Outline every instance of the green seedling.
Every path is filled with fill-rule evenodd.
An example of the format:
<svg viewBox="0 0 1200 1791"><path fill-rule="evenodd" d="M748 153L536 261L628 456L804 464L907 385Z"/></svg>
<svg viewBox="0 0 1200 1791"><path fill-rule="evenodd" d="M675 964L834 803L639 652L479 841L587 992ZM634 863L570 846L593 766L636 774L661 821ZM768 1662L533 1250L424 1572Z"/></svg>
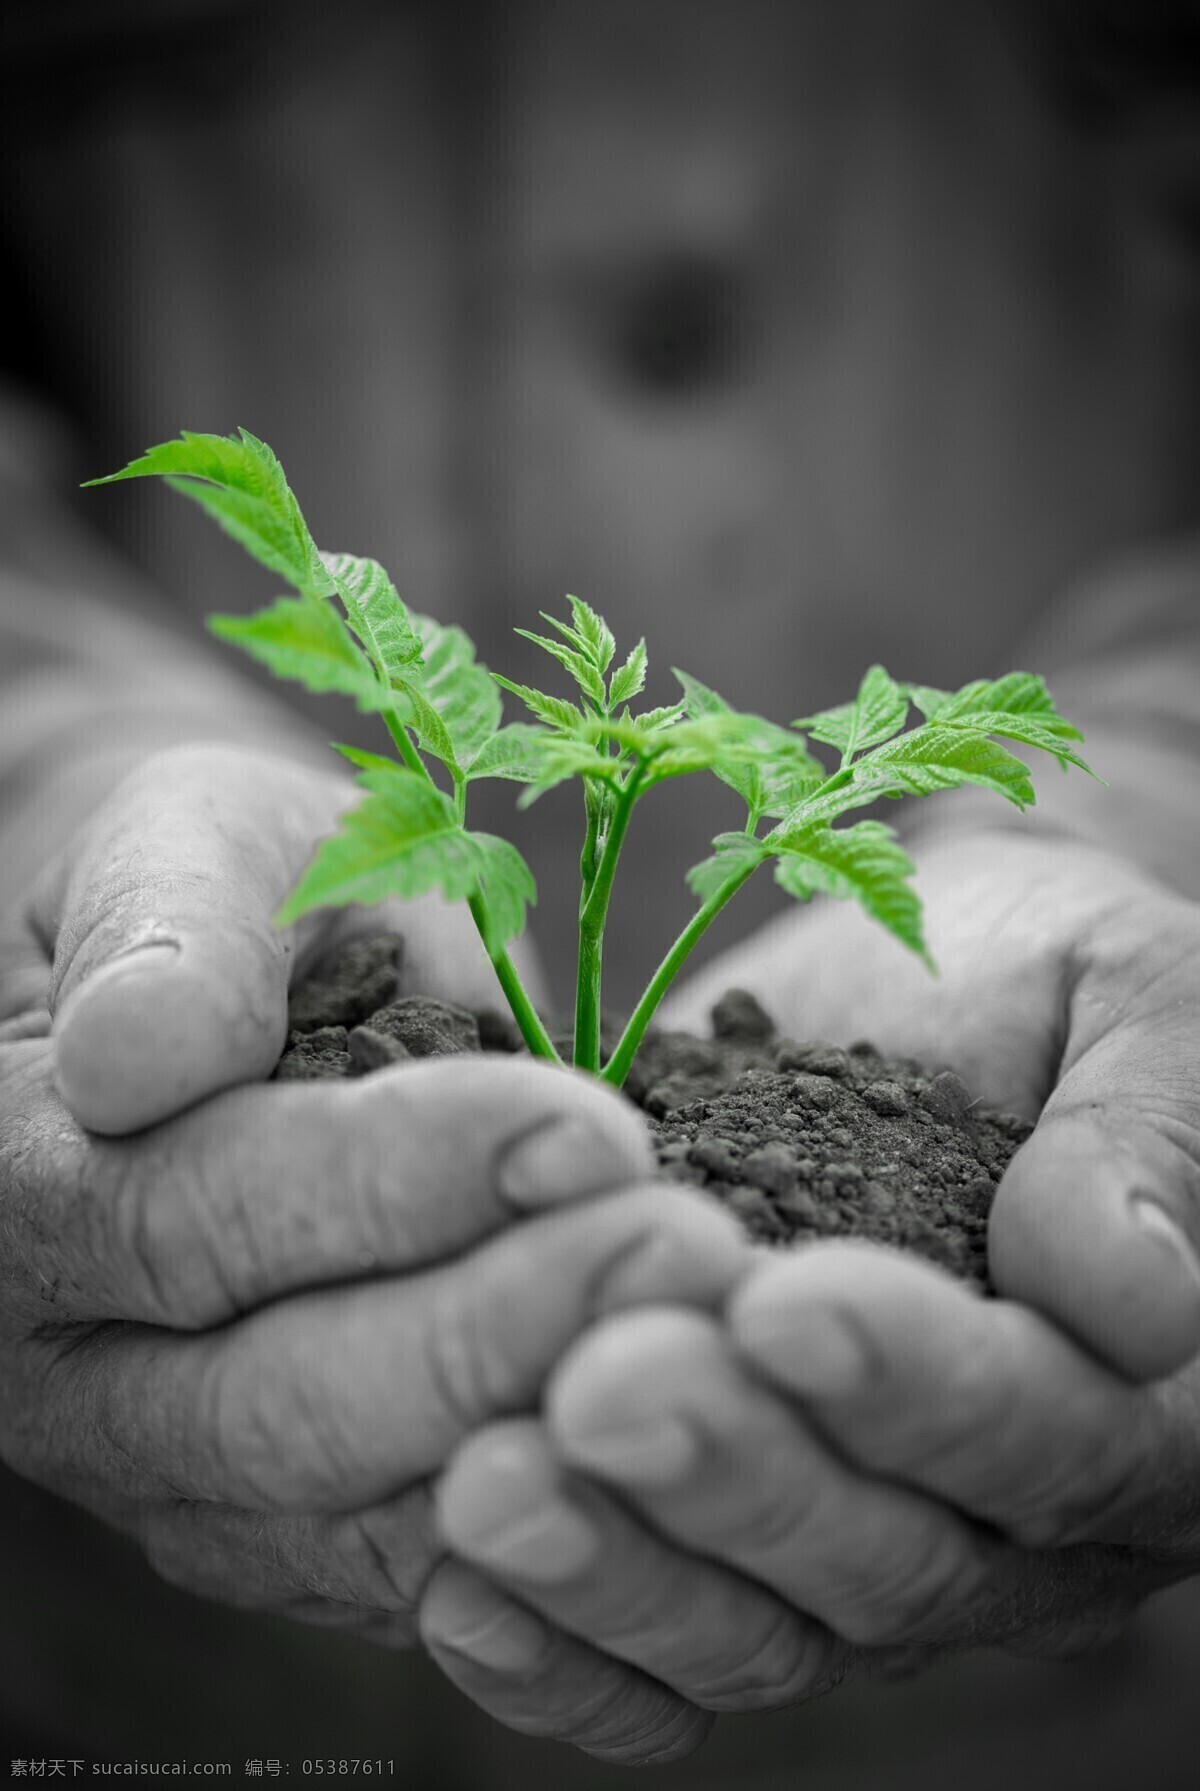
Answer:
<svg viewBox="0 0 1200 1791"><path fill-rule="evenodd" d="M272 920L284 928L311 910L436 892L466 902L529 1051L560 1060L508 954L536 897L534 876L511 842L466 826L469 788L483 777L523 783L522 807L565 780L580 780L584 813L573 1061L619 1087L662 998L697 942L740 887L765 863L788 895L805 902L816 892L853 898L933 971L911 876L914 867L887 825L874 818L835 826L847 812L886 797L922 796L966 784L981 785L1022 809L1036 800L1028 768L998 740L1011 740L1088 771L1071 744L1083 735L1058 713L1041 677L1020 671L951 691L897 682L878 664L868 669L853 700L783 726L735 709L694 677L675 671L683 695L671 705L633 712L648 672L643 640L613 669L615 642L604 620L578 597L569 597L570 621L543 616L554 637L518 630L555 660L578 689L574 702L487 672L464 630L409 611L379 563L352 555L319 551L272 449L244 430L232 437L186 432L94 485L154 474L198 503L255 558L294 589L251 616L211 615L207 626L284 678L353 698L361 711L378 712L396 749L393 758L336 745L357 768L362 798L319 849ZM607 1062L600 1059L601 952L616 870L635 805L670 779L711 772L739 795L747 812L742 830L721 832L687 878L699 905L656 969ZM502 689L518 699L532 719L501 725ZM834 749L832 768L811 752L809 741ZM910 707L923 719L908 727Z"/></svg>

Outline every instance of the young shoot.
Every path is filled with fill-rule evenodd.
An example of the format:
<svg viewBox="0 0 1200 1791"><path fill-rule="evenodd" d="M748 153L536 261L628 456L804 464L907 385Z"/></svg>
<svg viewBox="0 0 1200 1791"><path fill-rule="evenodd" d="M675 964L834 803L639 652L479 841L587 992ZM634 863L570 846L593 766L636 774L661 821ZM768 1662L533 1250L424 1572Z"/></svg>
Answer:
<svg viewBox="0 0 1200 1791"><path fill-rule="evenodd" d="M315 855L272 919L282 929L314 909L439 893L466 902L529 1051L560 1060L508 954L537 895L533 875L511 842L467 826L469 787L483 777L522 783L521 807L564 781L579 780L584 808L573 1062L620 1087L661 1000L701 936L741 886L766 863L782 889L801 902L819 892L854 900L931 968L910 861L889 826L873 818L836 826L848 812L886 797L921 796L967 784L981 785L1022 809L1035 801L1029 770L1000 740L1033 747L1092 774L1072 746L1083 737L1056 709L1041 676L1017 671L950 692L894 680L879 664L869 667L853 700L783 726L735 709L697 679L676 669L682 696L669 706L633 711L648 674L644 639L615 666L616 644L606 622L578 597L568 597L569 620L542 614L551 635L517 630L557 662L575 688L574 701L489 673L463 630L409 611L376 561L318 549L273 451L244 429L232 437L186 432L92 485L156 474L196 502L292 591L250 616L210 615L207 626L284 678L353 698L359 710L378 714L395 750L391 757L333 743L356 768L361 798ZM601 1059L602 944L618 865L634 806L671 778L709 772L734 789L746 807L743 828L717 834L709 854L687 874L698 906L657 967L607 1062ZM502 690L518 699L528 718L502 725ZM834 749L832 767L813 754L809 742Z"/></svg>

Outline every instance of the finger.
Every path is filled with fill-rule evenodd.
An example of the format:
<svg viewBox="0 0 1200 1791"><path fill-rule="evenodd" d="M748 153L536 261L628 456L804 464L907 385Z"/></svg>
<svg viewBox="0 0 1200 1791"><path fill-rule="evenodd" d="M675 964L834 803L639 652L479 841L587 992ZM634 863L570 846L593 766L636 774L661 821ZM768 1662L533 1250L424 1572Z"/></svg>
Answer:
<svg viewBox="0 0 1200 1791"><path fill-rule="evenodd" d="M44 1036L49 1030L48 994L51 968L50 956L27 927L9 921L0 935L0 1042L34 1036Z"/></svg>
<svg viewBox="0 0 1200 1791"><path fill-rule="evenodd" d="M635 1108L597 1080L523 1057L433 1059L347 1083L273 1084L227 1091L200 1107L132 1138L109 1141L72 1127L51 1084L51 1043L34 1040L0 1047L0 1085L14 1091L22 1126L0 1142L0 1211L12 1297L30 1324L121 1318L186 1329L219 1325L256 1304L300 1288L386 1271L410 1270L458 1252L528 1212L607 1190L647 1175L653 1166L649 1136Z"/></svg>
<svg viewBox="0 0 1200 1791"><path fill-rule="evenodd" d="M157 754L128 776L101 807L84 834L40 879L30 910L35 930L53 944L54 962L50 990L61 1094L80 1123L102 1134L124 1134L151 1125L216 1091L269 1074L286 1039L288 972L312 957L322 939L355 930L355 921L313 914L281 932L270 919L310 857L317 839L332 832L356 794L345 777L244 748L190 744ZM437 993L454 999L491 993L495 981L465 913L420 901L402 906L399 924L413 936L415 964L427 971L436 956Z"/></svg>
<svg viewBox="0 0 1200 1791"><path fill-rule="evenodd" d="M519 1419L489 1426L464 1441L436 1487L439 1532L449 1548L552 1622L659 1680L697 1705L713 1711L772 1709L791 1705L829 1686L846 1663L846 1650L822 1628L750 1580L665 1542L603 1492L558 1464L551 1443L537 1420Z"/></svg>
<svg viewBox="0 0 1200 1791"><path fill-rule="evenodd" d="M375 1505L341 1514L276 1516L231 1506L170 1500L137 1513L135 1532L151 1566L164 1580L189 1592L234 1607L274 1613L301 1622L351 1631L380 1645L406 1649L418 1646L417 1609L422 1589L439 1552L430 1483L424 1482Z"/></svg>
<svg viewBox="0 0 1200 1791"><path fill-rule="evenodd" d="M1036 1307L1066 1327L1115 1367L1138 1380L1167 1375L1200 1350L1200 1067L1195 1023L1200 1001L1200 934L1192 906L1150 893L1132 914L1129 900L1114 905L1087 929L1070 998L1070 1028L1059 1082L1033 1135L1014 1159L1000 1187L991 1218L989 1249L993 1276L1001 1291Z"/></svg>
<svg viewBox="0 0 1200 1791"><path fill-rule="evenodd" d="M340 1510L373 1502L438 1468L463 1435L500 1414L528 1409L565 1344L599 1311L647 1298L719 1304L745 1266L749 1247L732 1222L700 1197L656 1183L511 1227L469 1254L401 1282L391 1277L294 1295L219 1330L183 1337L128 1326L102 1326L90 1335L46 1336L22 1349L23 1381L12 1393L32 1477L61 1486L93 1481L120 1486L128 1497L179 1497L286 1511Z"/></svg>
<svg viewBox="0 0 1200 1791"><path fill-rule="evenodd" d="M1184 1130L1195 1121L1172 1122L1165 1114L1161 1084L1152 1107L1137 1108L1147 1091L1131 1088L1127 1072L1118 1071L1102 1100L1076 1101L1081 1083L1065 1084L1029 1140L1015 1156L997 1192L989 1223L989 1260L992 1278L1003 1293L1044 1312L1122 1373L1141 1382L1166 1376L1190 1360L1200 1348L1200 1259L1193 1239L1200 1216L1200 1144Z"/></svg>
<svg viewBox="0 0 1200 1791"><path fill-rule="evenodd" d="M735 1289L728 1311L729 1332L736 1350L765 1380L802 1400L804 1411L856 1466L937 1496L1032 1549L1091 1540L1156 1545L1177 1528L1190 1503L1200 1454L1170 1396L1133 1387L1098 1363L1037 1313L1009 1301L980 1299L931 1266L867 1246L831 1244L765 1264Z"/></svg>
<svg viewBox="0 0 1200 1791"><path fill-rule="evenodd" d="M140 1540L152 1567L168 1582L196 1595L357 1636L376 1645L402 1649L424 1644L454 1683L492 1716L521 1732L561 1739L615 1763L662 1763L695 1750L710 1729L712 1718L645 1676L544 1623L459 1561L441 1559L430 1482L424 1482L392 1499L356 1512L318 1516L271 1516L234 1507L175 1502L154 1507L139 1521Z"/></svg>
<svg viewBox="0 0 1200 1791"><path fill-rule="evenodd" d="M546 1426L565 1460L614 1484L680 1545L735 1567L853 1642L872 1646L940 1638L968 1620L996 1564L997 1547L962 1519L918 1493L865 1476L836 1455L796 1410L741 1370L718 1323L703 1313L654 1308L617 1317L583 1335L552 1376L545 1394Z"/></svg>
<svg viewBox="0 0 1200 1791"><path fill-rule="evenodd" d="M566 1742L599 1759L622 1765L665 1764L688 1756L705 1740L714 1719L662 1684L580 1640L555 1629L466 1564L450 1558L437 1567L425 1591L420 1614L422 1641L448 1678L480 1707L518 1733Z"/></svg>

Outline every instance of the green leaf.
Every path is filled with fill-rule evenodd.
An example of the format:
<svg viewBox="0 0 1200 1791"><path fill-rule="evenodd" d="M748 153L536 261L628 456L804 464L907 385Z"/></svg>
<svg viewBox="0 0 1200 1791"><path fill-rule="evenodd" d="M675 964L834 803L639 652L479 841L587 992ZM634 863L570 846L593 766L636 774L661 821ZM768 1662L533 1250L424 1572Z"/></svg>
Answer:
<svg viewBox="0 0 1200 1791"><path fill-rule="evenodd" d="M827 779L825 768L809 752L797 736L763 718L734 711L718 694L687 673L673 667L674 675L684 689L687 714L697 719L734 718L745 725L742 734L743 752L711 767L717 776L739 794L754 818L781 816Z"/></svg>
<svg viewBox="0 0 1200 1791"><path fill-rule="evenodd" d="M536 644L558 661L570 675L581 690L599 710L605 707L605 690L603 678L592 662L581 653L530 631L518 628L514 632Z"/></svg>
<svg viewBox="0 0 1200 1791"><path fill-rule="evenodd" d="M375 560L342 553L326 553L321 556L346 610L349 625L385 681L421 670L422 664L421 642L406 608L383 568Z"/></svg>
<svg viewBox="0 0 1200 1791"><path fill-rule="evenodd" d="M455 819L453 804L422 775L401 766L390 765L362 772L357 782L369 792L359 805L341 817L340 831L320 842L317 853L274 917L276 926L287 926L312 909L356 903L370 907L389 897L411 898L438 888L448 900L463 899L476 893L481 857Z"/></svg>
<svg viewBox="0 0 1200 1791"><path fill-rule="evenodd" d="M874 918L933 969L933 964L923 940L920 900L908 882L915 866L895 840L892 828L869 819L840 830L818 823L767 836L762 844L778 857L775 879L788 894L803 902L819 891L844 899L852 897Z"/></svg>
<svg viewBox="0 0 1200 1791"><path fill-rule="evenodd" d="M518 808L527 809L544 793L555 786L576 776L596 779L615 787L622 781L621 767L617 758L600 754L585 740L563 736L547 736L543 750L542 761L537 778L521 793L517 803Z"/></svg>
<svg viewBox="0 0 1200 1791"><path fill-rule="evenodd" d="M644 637L634 647L623 664L612 676L609 683L607 705L611 712L621 704L628 702L644 688L647 669L647 652Z"/></svg>
<svg viewBox="0 0 1200 1791"><path fill-rule="evenodd" d="M475 647L465 632L457 626L445 626L430 617L414 614L411 619L421 642L425 668L419 678L405 681L419 684L424 698L440 717L450 739L456 764L465 769L501 723L502 698L488 669L475 660Z"/></svg>
<svg viewBox="0 0 1200 1791"><path fill-rule="evenodd" d="M989 789L1023 809L1036 801L1029 771L1020 759L984 735L960 726L944 726L940 719L909 731L901 737L877 748L855 765L855 785L863 791L874 787L876 794L925 795L970 783Z"/></svg>
<svg viewBox="0 0 1200 1791"><path fill-rule="evenodd" d="M925 719L932 719L950 698L952 693L934 687L912 684L907 684L905 688L911 701Z"/></svg>
<svg viewBox="0 0 1200 1791"><path fill-rule="evenodd" d="M815 739L840 749L845 764L855 755L888 740L903 727L907 716L908 698L906 688L897 684L880 664L870 666L863 678L857 695L853 701L793 722L793 727L805 730Z"/></svg>
<svg viewBox="0 0 1200 1791"><path fill-rule="evenodd" d="M487 916L483 936L485 948L493 958L512 940L524 931L527 907L536 903L536 884L527 864L516 847L506 840L488 833L472 832L469 837L478 855L478 874L486 900Z"/></svg>
<svg viewBox="0 0 1200 1791"><path fill-rule="evenodd" d="M538 612L570 642L577 646L599 673L605 673L615 653L615 640L605 621L587 603L575 596L568 594L566 599L572 610L574 628L569 628L545 612Z"/></svg>
<svg viewBox="0 0 1200 1791"><path fill-rule="evenodd" d="M268 667L277 677L296 680L315 692L334 691L355 697L360 711L385 710L393 706L393 695L379 680L333 605L314 597L283 597L250 616L214 614L206 618L206 625L217 637L234 643Z"/></svg>
<svg viewBox="0 0 1200 1791"><path fill-rule="evenodd" d="M343 743L331 742L331 747L361 769L379 769L390 771L396 768L396 761L386 756L360 749Z"/></svg>
<svg viewBox="0 0 1200 1791"><path fill-rule="evenodd" d="M686 716L687 708L686 701L682 699L671 705L657 707L651 710L642 712L635 717L629 716L628 710L622 719L634 719L640 727L648 731L659 731L671 727Z"/></svg>
<svg viewBox="0 0 1200 1791"><path fill-rule="evenodd" d="M585 719L579 707L559 698L545 694L532 687L512 682L494 671L491 676L495 683L518 697L530 711L549 727L565 734L574 734Z"/></svg>
<svg viewBox="0 0 1200 1791"><path fill-rule="evenodd" d="M436 758L449 769L456 780L462 775L462 769L457 759L455 745L443 716L432 705L418 682L396 679L395 686L399 697L403 699L400 708L404 721L416 734L419 747Z"/></svg>
<svg viewBox="0 0 1200 1791"><path fill-rule="evenodd" d="M1040 675L1016 671L995 680L975 680L948 696L935 713L938 720L956 719L994 712L1037 717L1047 731L1060 732L1071 738L1082 738L1078 730L1058 714L1044 680Z"/></svg>
<svg viewBox="0 0 1200 1791"><path fill-rule="evenodd" d="M135 477L164 476L170 486L198 503L259 562L303 592L329 596L333 585L273 451L243 428L235 437L184 431L179 439L157 445L117 473L86 483L96 486Z"/></svg>
<svg viewBox="0 0 1200 1791"><path fill-rule="evenodd" d="M536 783L543 767L549 737L545 730L526 723L511 723L502 728L485 743L471 763L466 773L469 780L485 777L497 777L525 783Z"/></svg>
<svg viewBox="0 0 1200 1791"><path fill-rule="evenodd" d="M1063 723L1064 731L1052 731L1043 726L1041 716L1028 717L1013 713L980 711L961 717L938 714L938 725L959 728L967 728L985 735L999 735L1036 748L1054 756L1064 768L1070 764L1096 777L1082 757L1066 744L1066 738L1083 738L1070 724Z"/></svg>
<svg viewBox="0 0 1200 1791"><path fill-rule="evenodd" d="M727 832L716 836L712 842L714 854L690 869L687 874L687 883L703 903L711 899L736 874L753 864L761 863L770 854L763 844L744 832Z"/></svg>

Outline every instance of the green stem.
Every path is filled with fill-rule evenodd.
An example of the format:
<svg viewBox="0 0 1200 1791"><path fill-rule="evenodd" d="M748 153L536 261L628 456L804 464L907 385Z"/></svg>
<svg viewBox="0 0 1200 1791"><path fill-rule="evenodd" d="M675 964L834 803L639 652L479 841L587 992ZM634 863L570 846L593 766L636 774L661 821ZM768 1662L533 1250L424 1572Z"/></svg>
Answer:
<svg viewBox="0 0 1200 1791"><path fill-rule="evenodd" d="M384 718L390 734L406 767L423 777L432 786L434 781L405 727L401 724L393 711L384 711Z"/></svg>
<svg viewBox="0 0 1200 1791"><path fill-rule="evenodd" d="M562 1060L525 990L515 966L505 948L500 948L490 959L511 1011L526 1044L533 1055L545 1058L561 1065ZM483 896L478 893L468 899L468 905L481 937L486 937L486 905Z"/></svg>
<svg viewBox="0 0 1200 1791"><path fill-rule="evenodd" d="M617 796L594 879L580 913L573 1063L578 1067L598 1074L600 1066L600 1033L603 936L616 866L645 766L638 764Z"/></svg>
<svg viewBox="0 0 1200 1791"><path fill-rule="evenodd" d="M678 937L660 964L628 1023L611 1057L601 1072L601 1078L618 1088L622 1085L657 1007L693 948L707 928L741 886L746 882L761 860L756 860L732 875L702 906Z"/></svg>
<svg viewBox="0 0 1200 1791"><path fill-rule="evenodd" d="M534 1008L506 949L502 947L497 953L488 955L514 1018L531 1053L561 1064L562 1060ZM404 764L422 777L433 787L437 787L408 732L393 712L385 711L384 718ZM468 899L468 906L481 938L486 941L489 929L487 903L480 891ZM464 785L456 782L455 801L459 825L463 823Z"/></svg>

